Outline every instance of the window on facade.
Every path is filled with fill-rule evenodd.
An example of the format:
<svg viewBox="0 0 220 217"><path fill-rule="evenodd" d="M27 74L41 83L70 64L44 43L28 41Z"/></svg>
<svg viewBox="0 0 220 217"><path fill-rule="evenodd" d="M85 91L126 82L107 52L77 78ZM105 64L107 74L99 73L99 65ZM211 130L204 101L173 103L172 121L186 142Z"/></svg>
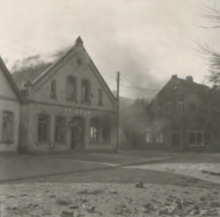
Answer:
<svg viewBox="0 0 220 217"><path fill-rule="evenodd" d="M183 113L185 112L185 101L183 99L179 99L181 100L178 100L177 109L178 113L182 114Z"/></svg>
<svg viewBox="0 0 220 217"><path fill-rule="evenodd" d="M68 75L67 82L67 99L72 101L77 100L77 82L75 77L69 76Z"/></svg>
<svg viewBox="0 0 220 217"><path fill-rule="evenodd" d="M157 133L156 136L156 142L159 143L163 143L163 134L161 133Z"/></svg>
<svg viewBox="0 0 220 217"><path fill-rule="evenodd" d="M41 142L48 142L49 140L49 115L45 114L40 114L38 117L38 141Z"/></svg>
<svg viewBox="0 0 220 217"><path fill-rule="evenodd" d="M111 131L111 127L109 122L103 122L102 127L102 135L103 141L110 141Z"/></svg>
<svg viewBox="0 0 220 217"><path fill-rule="evenodd" d="M98 89L98 105L103 105L103 94L102 89Z"/></svg>
<svg viewBox="0 0 220 217"><path fill-rule="evenodd" d="M74 138L72 139L76 141L74 142L80 142L80 143L84 141L85 129L85 119L81 117L75 117L73 118L72 119L72 135Z"/></svg>
<svg viewBox="0 0 220 217"><path fill-rule="evenodd" d="M90 82L88 80L84 79L82 81L82 103L90 103Z"/></svg>
<svg viewBox="0 0 220 217"><path fill-rule="evenodd" d="M97 118L93 118L92 120L91 118L90 127L90 141L94 142L98 142L99 140L100 127L100 123L98 119Z"/></svg>
<svg viewBox="0 0 220 217"><path fill-rule="evenodd" d="M152 135L150 131L147 131L146 134L146 142L148 143L152 142Z"/></svg>
<svg viewBox="0 0 220 217"><path fill-rule="evenodd" d="M61 116L57 116L56 118L55 125L55 141L59 143L63 143L65 140L65 129L66 131L65 124L65 117Z"/></svg>
<svg viewBox="0 0 220 217"><path fill-rule="evenodd" d="M166 103L166 114L171 114L173 106L173 104L172 100L168 100Z"/></svg>
<svg viewBox="0 0 220 217"><path fill-rule="evenodd" d="M51 98L56 98L56 80L52 80L51 83Z"/></svg>
<svg viewBox="0 0 220 217"><path fill-rule="evenodd" d="M189 134L189 142L191 146L200 146L204 145L204 136L202 131L191 131Z"/></svg>
<svg viewBox="0 0 220 217"><path fill-rule="evenodd" d="M2 130L2 141L5 142L11 142L13 141L13 137L14 131L13 133L14 125L14 116L13 112L9 111L3 111L3 115Z"/></svg>

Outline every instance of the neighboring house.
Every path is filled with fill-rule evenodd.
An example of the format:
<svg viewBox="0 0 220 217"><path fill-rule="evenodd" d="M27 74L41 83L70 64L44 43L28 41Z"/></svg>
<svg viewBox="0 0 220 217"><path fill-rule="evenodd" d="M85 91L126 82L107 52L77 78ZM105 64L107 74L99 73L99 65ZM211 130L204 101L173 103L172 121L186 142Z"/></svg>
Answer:
<svg viewBox="0 0 220 217"><path fill-rule="evenodd" d="M80 37L76 40L75 45L54 62L44 64L40 63L25 69L15 71L13 75L21 90L26 100L26 104L22 107L21 118L21 147L23 151L69 150L114 150L116 146L116 100L111 91L104 80L90 57L84 47L82 39Z"/></svg>
<svg viewBox="0 0 220 217"><path fill-rule="evenodd" d="M185 79L178 78L175 74L151 103L149 107L149 113L150 121L146 130L146 142L143 146L148 147L162 149L169 149L187 151L191 150L204 151L220 151L220 91L217 87L211 88L207 86L193 82L193 77L189 76Z"/></svg>
<svg viewBox="0 0 220 217"><path fill-rule="evenodd" d="M19 137L19 124L20 118L19 120L20 110L20 105L22 102L22 98L19 90L11 75L3 61L1 57L0 58L0 151L17 151L18 149Z"/></svg>

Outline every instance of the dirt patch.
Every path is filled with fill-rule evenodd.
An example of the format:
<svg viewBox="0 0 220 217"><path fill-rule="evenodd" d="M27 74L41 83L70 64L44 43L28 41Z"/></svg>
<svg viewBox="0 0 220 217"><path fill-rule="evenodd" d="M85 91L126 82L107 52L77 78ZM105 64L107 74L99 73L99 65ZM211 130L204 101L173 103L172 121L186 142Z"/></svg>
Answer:
<svg viewBox="0 0 220 217"><path fill-rule="evenodd" d="M165 185L165 186L144 183L144 188L136 188L136 184L102 184L98 183L90 184L69 184L65 183L61 184L41 183L21 184L1 185L1 217L18 217L16 216L29 217L55 216L62 217L97 217L102 216L111 217L116 216L120 217L124 216L128 217L159 216L174 216L178 217L193 216L220 216L220 189L211 190L192 187L182 188L181 187Z"/></svg>

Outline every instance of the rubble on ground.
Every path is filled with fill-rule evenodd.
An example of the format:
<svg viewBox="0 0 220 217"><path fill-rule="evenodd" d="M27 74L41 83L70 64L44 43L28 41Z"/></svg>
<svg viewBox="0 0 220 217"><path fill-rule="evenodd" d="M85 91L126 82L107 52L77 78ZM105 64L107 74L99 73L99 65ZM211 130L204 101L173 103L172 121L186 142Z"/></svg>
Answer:
<svg viewBox="0 0 220 217"><path fill-rule="evenodd" d="M2 202L1 211L1 217L17 217L19 216L26 217L30 216L35 217L47 217L51 216L64 217L114 217L150 217L207 217L211 216L216 217L220 216L220 189L210 191L206 189L200 189L185 187L184 191L182 187L164 186L149 184L145 184L145 188L136 188L136 184L101 184L97 185L89 184L63 184L59 185L53 184L36 184L34 189L30 184L21 186L16 185L6 186L2 186L5 188L4 195L0 197ZM191 194L185 194L186 191Z"/></svg>

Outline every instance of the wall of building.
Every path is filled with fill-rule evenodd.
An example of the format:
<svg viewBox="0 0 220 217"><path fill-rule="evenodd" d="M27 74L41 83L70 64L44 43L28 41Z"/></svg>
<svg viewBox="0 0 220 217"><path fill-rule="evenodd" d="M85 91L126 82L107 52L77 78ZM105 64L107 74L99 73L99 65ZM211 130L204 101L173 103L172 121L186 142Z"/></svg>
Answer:
<svg viewBox="0 0 220 217"><path fill-rule="evenodd" d="M20 117L19 114L19 106L20 106L19 102L7 100L4 100L0 99L0 150L1 152L6 151L17 151L18 147L18 134ZM3 143L2 138L2 123L3 125L2 119L4 109L5 110L13 112L14 118L14 129L13 134L14 138L13 139L13 143L7 144Z"/></svg>
<svg viewBox="0 0 220 217"><path fill-rule="evenodd" d="M0 151L17 151L18 145L18 138L19 120L20 120L19 115L19 108L20 104L8 81L5 77L2 71L0 71ZM14 118L14 130L13 134L14 138L13 139L13 143L8 144L4 144L2 140L2 123L3 125L2 119L4 109L5 110L13 112Z"/></svg>
<svg viewBox="0 0 220 217"><path fill-rule="evenodd" d="M40 102L44 102L49 104L70 106L84 108L93 108L101 110L115 110L115 103L114 98L111 97L106 87L103 82L97 74L95 69L89 58L84 50L81 46L77 46L69 55L62 60L48 73L32 88L30 88L30 95L31 99ZM77 101L68 101L66 93L67 76L74 76L77 81ZM81 102L81 85L82 79L87 79L90 81L91 91L90 98L91 104L86 104ZM56 80L56 87L57 93L56 98L51 98L51 80ZM103 105L98 105L98 90L102 88L103 96ZM80 57L81 62L79 66L77 62Z"/></svg>
<svg viewBox="0 0 220 217"><path fill-rule="evenodd" d="M116 143L116 128L113 122L108 124L111 124L111 135L110 139L108 143L104 143L102 140L98 143L90 143L90 120L94 117L101 117L104 115L110 115L113 120L115 115L115 114L111 112L107 112L91 109L75 109L74 107L47 105L31 103L25 106L24 106L22 111L23 115L23 120L22 124L24 129L23 131L24 135L22 137L21 135L23 148L29 151L61 151L70 150L71 138L71 129L68 125L73 117L83 117L85 121L85 135L83 144L77 144L77 147L73 150L114 150ZM49 142L43 143L38 143L38 114L46 114L50 115L50 119ZM55 142L55 119L57 115L61 115L65 117L66 123L66 130L65 141L62 145Z"/></svg>

